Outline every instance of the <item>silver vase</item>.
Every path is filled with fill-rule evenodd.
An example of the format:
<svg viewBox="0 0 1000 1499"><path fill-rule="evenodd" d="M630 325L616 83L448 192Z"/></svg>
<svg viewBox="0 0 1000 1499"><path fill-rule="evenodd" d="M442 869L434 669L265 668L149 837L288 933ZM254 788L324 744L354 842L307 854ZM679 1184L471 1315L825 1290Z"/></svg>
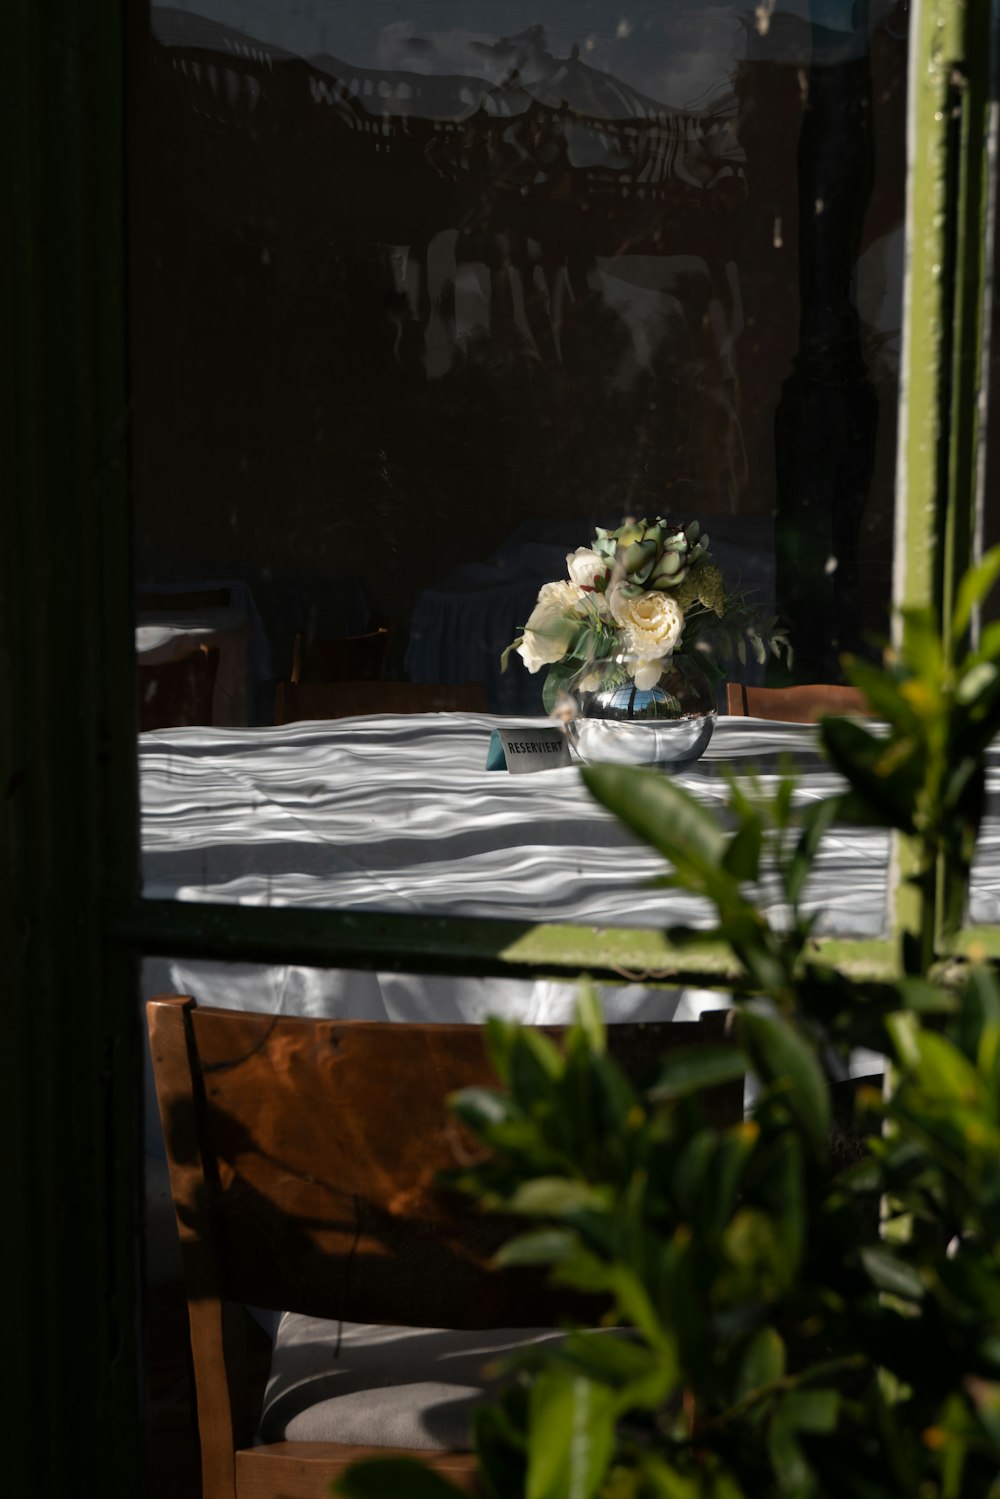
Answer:
<svg viewBox="0 0 1000 1499"><path fill-rule="evenodd" d="M583 763L607 762L619 764L655 766L678 769L693 763L703 754L711 738L717 714L716 690L696 658L679 654L664 658L659 676L651 686L639 688L634 681L635 657L624 651L606 659L589 663L568 685L558 707L573 756Z"/></svg>

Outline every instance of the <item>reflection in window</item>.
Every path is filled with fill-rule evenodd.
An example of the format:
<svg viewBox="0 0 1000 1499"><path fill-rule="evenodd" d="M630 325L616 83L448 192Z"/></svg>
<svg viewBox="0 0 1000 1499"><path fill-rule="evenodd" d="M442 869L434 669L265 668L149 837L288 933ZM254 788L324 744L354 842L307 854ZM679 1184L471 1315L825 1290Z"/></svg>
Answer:
<svg viewBox="0 0 1000 1499"><path fill-rule="evenodd" d="M541 582L563 576L565 552L589 543L592 525L650 513L703 520L724 575L788 618L802 680L836 678L839 652L886 628L889 596L902 253L905 6L790 0L758 6L592 0L570 8L552 1L293 6L257 0L196 0L152 9L150 36L134 53L133 241L139 576L145 585L233 583L241 596L247 720L272 722L275 683L290 681L296 635L329 639L392 629L387 675L440 685L478 682L494 712L540 712L540 682L517 661L502 675L498 656L527 618Z"/></svg>

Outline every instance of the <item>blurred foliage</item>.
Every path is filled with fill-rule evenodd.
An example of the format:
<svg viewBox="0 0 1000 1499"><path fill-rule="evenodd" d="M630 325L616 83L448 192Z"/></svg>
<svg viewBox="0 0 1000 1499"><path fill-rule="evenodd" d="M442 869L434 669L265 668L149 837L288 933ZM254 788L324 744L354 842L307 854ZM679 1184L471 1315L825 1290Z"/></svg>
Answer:
<svg viewBox="0 0 1000 1499"><path fill-rule="evenodd" d="M936 984L923 932L905 948L896 985L861 987L812 958L813 919L804 908L810 871L824 833L845 817L874 821L907 834L919 850L915 878L928 894L941 859L968 872L984 803L984 751L1000 727L1000 626L990 626L972 651L963 645L972 610L1000 571L999 551L965 581L946 645L926 614L906 616L901 647L881 671L856 662L850 671L883 723L825 720L821 736L846 785L839 797L803 804L790 777L732 784L722 820L664 775L597 765L584 773L593 793L668 859L664 883L704 895L717 912L715 930L670 934L693 943L723 935L744 965L747 990L731 1013L727 1042L670 1053L649 1085L637 1089L612 1062L596 1001L586 985L562 1050L537 1031L494 1019L487 1033L500 1088L466 1090L453 1100L458 1118L492 1150L486 1162L452 1182L491 1210L523 1218L526 1230L503 1247L500 1265L547 1265L554 1286L596 1297L592 1322L507 1361L502 1395L476 1412L475 1440L483 1491L505 1499L1000 1499L1000 986L988 966L971 964L957 988ZM336 1490L350 1499L446 1499L459 1491L426 1470L391 1457L350 1469ZM749 1071L758 1082L752 1116L723 1128L707 1123L705 1092ZM846 1084L850 1051L861 1045L878 1054L892 1087ZM752 897L762 881L778 881L787 914L779 929L767 923Z"/></svg>

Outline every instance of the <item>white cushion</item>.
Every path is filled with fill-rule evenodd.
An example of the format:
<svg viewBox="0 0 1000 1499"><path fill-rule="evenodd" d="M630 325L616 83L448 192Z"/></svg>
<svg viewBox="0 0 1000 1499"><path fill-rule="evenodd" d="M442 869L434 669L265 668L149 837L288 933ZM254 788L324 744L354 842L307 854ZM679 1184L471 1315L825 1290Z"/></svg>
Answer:
<svg viewBox="0 0 1000 1499"><path fill-rule="evenodd" d="M469 1450L471 1446L471 1412L491 1384L483 1369L492 1361L526 1344L560 1339L558 1331L533 1329L474 1332L341 1323L285 1312L279 1322L258 1440L323 1441L384 1447L435 1450Z"/></svg>

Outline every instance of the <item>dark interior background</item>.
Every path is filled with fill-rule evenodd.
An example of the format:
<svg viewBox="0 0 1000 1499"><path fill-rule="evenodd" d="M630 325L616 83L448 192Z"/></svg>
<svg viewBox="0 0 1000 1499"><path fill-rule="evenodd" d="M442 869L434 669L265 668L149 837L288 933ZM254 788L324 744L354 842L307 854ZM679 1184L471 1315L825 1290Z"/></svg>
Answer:
<svg viewBox="0 0 1000 1499"><path fill-rule="evenodd" d="M808 24L805 5L775 8L763 30L751 7L709 7L743 36L726 79L707 99L653 98L631 79L653 77L656 50L670 63L671 7L640 4L630 22L605 5L556 6L561 25L525 24L521 3L476 5L481 31L443 47L441 15L457 29L469 7L444 5L368 8L379 44L358 57L301 51L315 7L273 6L270 38L246 30L263 7L220 4L135 14L130 51L131 224L137 574L144 580L237 574L250 580L273 642L275 676L286 675L289 635L309 610L329 634L352 628L352 596L396 625L392 671L400 672L416 596L456 566L485 558L520 527L551 518L581 518L577 545L588 544L587 517L603 513L773 517L779 505L774 417L801 348L799 143L817 67L860 58L866 77L864 170L850 163L857 109L836 98L818 172L840 176L839 230L854 247L840 289L852 352L828 377L862 384L873 396L868 475L854 521L854 631L885 631L890 588L904 194L905 15L903 6L857 7L855 37ZM327 46L343 41L347 4L328 7ZM622 26L633 27L622 76L611 71Z"/></svg>

